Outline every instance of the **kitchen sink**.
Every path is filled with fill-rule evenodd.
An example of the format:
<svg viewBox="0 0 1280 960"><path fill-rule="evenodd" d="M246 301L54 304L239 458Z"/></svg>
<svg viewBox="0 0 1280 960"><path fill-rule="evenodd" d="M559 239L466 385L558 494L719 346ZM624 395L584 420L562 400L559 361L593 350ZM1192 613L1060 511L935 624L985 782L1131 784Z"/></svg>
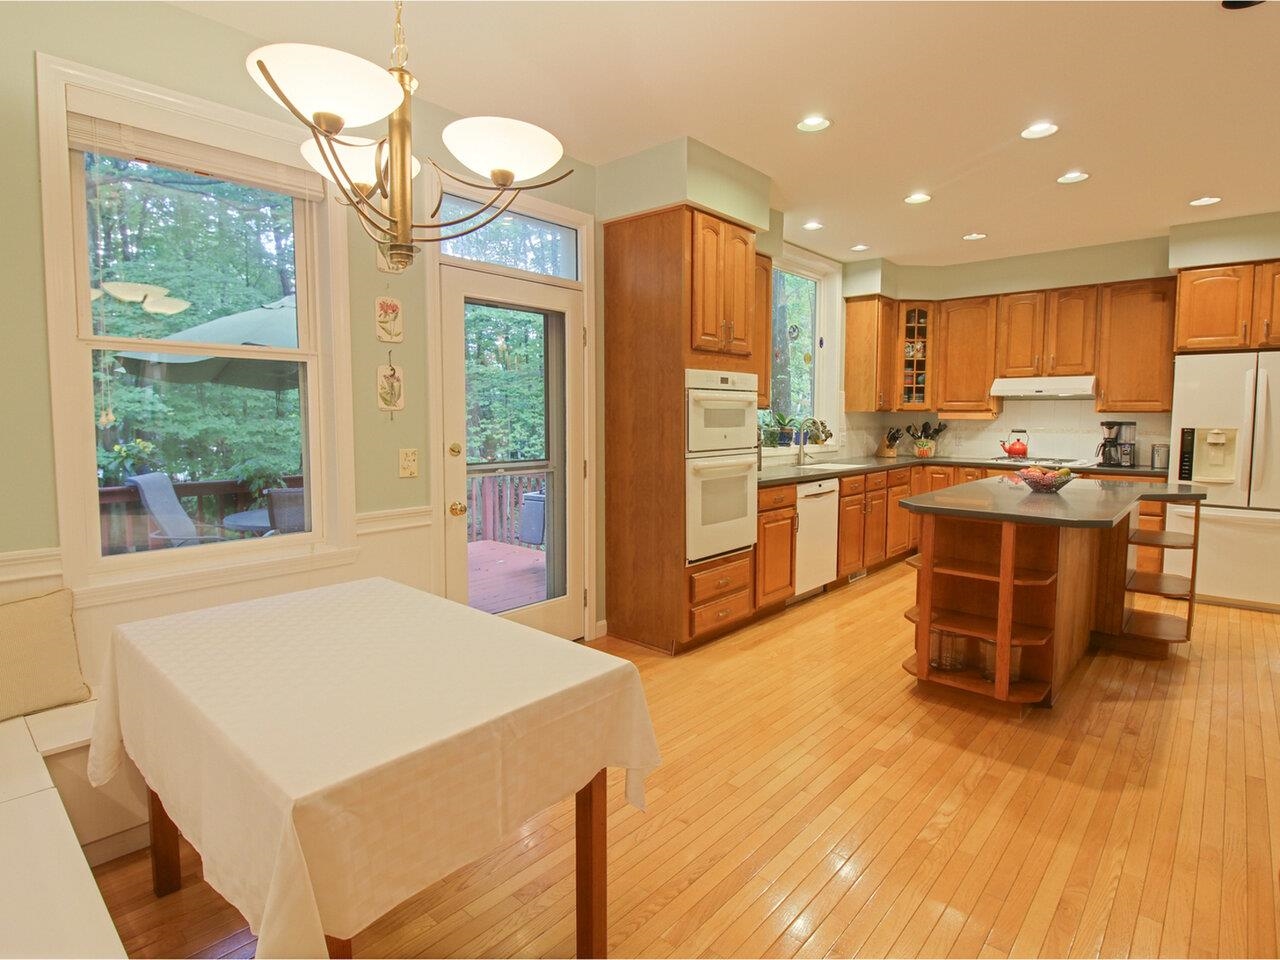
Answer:
<svg viewBox="0 0 1280 960"><path fill-rule="evenodd" d="M802 465L798 469L805 471L819 472L823 471L863 469L868 465L864 464L825 463L815 463Z"/></svg>

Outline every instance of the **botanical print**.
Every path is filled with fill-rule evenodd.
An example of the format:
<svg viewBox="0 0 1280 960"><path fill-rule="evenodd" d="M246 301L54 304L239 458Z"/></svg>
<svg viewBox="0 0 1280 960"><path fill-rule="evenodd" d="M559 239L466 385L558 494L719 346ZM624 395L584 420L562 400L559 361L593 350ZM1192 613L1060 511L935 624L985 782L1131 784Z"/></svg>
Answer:
<svg viewBox="0 0 1280 960"><path fill-rule="evenodd" d="M378 340L385 342L402 342L404 337L403 322L400 302L395 298L384 296L378 296L375 302L375 320Z"/></svg>
<svg viewBox="0 0 1280 960"><path fill-rule="evenodd" d="M377 376L377 385L378 407L379 411L396 412L404 409L404 395L402 374L400 368L393 365L383 365L378 367Z"/></svg>

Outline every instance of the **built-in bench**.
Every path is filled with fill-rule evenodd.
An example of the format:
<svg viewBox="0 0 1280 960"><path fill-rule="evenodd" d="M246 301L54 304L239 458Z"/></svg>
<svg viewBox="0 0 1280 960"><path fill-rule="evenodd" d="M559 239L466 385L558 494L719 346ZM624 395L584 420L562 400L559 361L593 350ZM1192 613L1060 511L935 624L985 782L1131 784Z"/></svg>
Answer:
<svg viewBox="0 0 1280 960"><path fill-rule="evenodd" d="M0 955L11 957L123 957L127 956L96 884L47 759L83 755L88 742L96 700L0 722Z"/></svg>

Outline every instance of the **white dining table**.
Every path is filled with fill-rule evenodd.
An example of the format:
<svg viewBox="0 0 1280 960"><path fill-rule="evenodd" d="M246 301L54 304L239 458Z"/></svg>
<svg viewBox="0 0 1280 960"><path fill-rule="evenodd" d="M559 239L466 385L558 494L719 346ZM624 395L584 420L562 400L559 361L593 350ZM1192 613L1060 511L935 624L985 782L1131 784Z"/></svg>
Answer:
<svg viewBox="0 0 1280 960"><path fill-rule="evenodd" d="M644 776L661 762L639 675L630 662L384 579L368 579L124 624L113 633L90 749L89 780L102 785L129 755L151 790L152 871L157 896L179 888L178 834L201 854L206 881L243 914L258 938L258 957L350 955L350 939L378 918L442 877L490 852L532 815L575 792L578 955L605 956L605 769L625 768L627 800L643 808Z"/></svg>

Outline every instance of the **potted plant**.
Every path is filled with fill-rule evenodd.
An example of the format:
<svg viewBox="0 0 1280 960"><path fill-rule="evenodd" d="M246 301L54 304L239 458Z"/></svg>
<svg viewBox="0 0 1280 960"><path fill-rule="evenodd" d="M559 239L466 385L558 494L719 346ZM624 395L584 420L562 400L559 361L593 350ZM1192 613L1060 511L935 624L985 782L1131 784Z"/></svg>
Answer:
<svg viewBox="0 0 1280 960"><path fill-rule="evenodd" d="M777 447L787 447L792 445L796 435L797 423L795 418L775 411L773 415L778 429L778 438Z"/></svg>

